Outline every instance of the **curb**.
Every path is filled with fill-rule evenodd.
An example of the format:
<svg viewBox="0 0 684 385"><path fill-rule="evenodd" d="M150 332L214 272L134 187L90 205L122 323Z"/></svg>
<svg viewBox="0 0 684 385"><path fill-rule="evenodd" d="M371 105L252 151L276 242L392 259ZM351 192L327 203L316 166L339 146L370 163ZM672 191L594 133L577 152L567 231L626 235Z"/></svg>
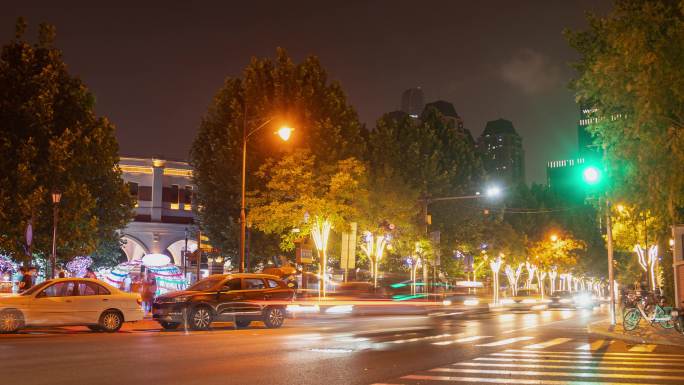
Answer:
<svg viewBox="0 0 684 385"><path fill-rule="evenodd" d="M652 344L673 346L682 347L682 344L677 343L665 338L646 338L638 336L625 334L614 330L610 330L611 326L604 328L597 325L605 321L599 321L587 325L588 333L610 338L613 339L618 339L629 342L640 344Z"/></svg>

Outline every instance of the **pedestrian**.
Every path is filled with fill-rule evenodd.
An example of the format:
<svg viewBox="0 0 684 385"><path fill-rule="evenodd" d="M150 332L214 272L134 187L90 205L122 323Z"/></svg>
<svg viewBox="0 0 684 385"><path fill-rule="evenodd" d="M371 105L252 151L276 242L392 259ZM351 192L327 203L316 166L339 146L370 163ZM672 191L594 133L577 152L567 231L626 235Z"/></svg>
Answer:
<svg viewBox="0 0 684 385"><path fill-rule="evenodd" d="M85 276L85 278L93 279L97 279L97 277L95 273L92 269L93 268L88 267Z"/></svg>
<svg viewBox="0 0 684 385"><path fill-rule="evenodd" d="M143 282L142 293L143 309L146 314L152 311L152 306L156 293L157 287L155 278L152 274L148 274L146 278Z"/></svg>
<svg viewBox="0 0 684 385"><path fill-rule="evenodd" d="M19 270L19 276L17 282L17 286L18 290L16 290L20 293L24 291L24 287L25 283L24 278L28 273L28 269L26 267L22 266L21 266Z"/></svg>
<svg viewBox="0 0 684 385"><path fill-rule="evenodd" d="M130 276L130 274L129 274L125 276L123 280L123 290L127 292L131 292L132 280Z"/></svg>
<svg viewBox="0 0 684 385"><path fill-rule="evenodd" d="M31 288L34 284L34 280L33 275L36 270L35 268L31 267L26 269L25 270L20 283L20 292L26 291L27 290Z"/></svg>

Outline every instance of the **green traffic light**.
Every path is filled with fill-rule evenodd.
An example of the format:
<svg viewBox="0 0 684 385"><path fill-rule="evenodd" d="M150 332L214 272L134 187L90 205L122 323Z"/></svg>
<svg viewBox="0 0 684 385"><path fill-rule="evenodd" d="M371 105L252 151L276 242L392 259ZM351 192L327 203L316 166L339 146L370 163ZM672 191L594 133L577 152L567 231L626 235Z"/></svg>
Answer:
<svg viewBox="0 0 684 385"><path fill-rule="evenodd" d="M593 166L588 166L590 167L585 168L582 175L584 180L586 183L591 185L596 184L600 181L601 177L601 173L599 169Z"/></svg>

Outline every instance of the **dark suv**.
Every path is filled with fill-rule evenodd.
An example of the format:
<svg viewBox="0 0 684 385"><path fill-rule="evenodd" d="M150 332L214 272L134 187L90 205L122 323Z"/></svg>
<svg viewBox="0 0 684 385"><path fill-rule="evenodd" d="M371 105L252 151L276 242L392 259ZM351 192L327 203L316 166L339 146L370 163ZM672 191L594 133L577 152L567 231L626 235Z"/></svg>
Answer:
<svg viewBox="0 0 684 385"><path fill-rule="evenodd" d="M247 327L253 321L262 321L269 328L278 328L282 325L286 316L286 307L294 298L294 290L290 289L282 280L275 276L263 274L242 274L213 275L199 281L186 290L169 293L158 297L153 304L153 318L159 322L164 329L174 329L183 324L194 330L204 330L209 328L212 322L234 322L237 327L242 328Z"/></svg>

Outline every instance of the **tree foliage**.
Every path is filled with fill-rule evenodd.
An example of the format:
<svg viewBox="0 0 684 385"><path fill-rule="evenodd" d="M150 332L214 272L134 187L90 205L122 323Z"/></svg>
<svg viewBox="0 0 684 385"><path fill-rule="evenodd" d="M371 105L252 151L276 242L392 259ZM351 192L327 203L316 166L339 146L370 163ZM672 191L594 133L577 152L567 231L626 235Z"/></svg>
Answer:
<svg viewBox="0 0 684 385"><path fill-rule="evenodd" d="M572 85L580 104L594 108L594 123L589 127L598 144L606 147L606 158L611 180L610 187L613 198L622 198L662 219L661 231L666 232L667 225L677 221L676 208L684 205L684 169L680 166L684 160L684 68L681 64L684 59L684 1L652 0L621 0L615 2L615 10L606 17L589 16L589 30L579 32L567 32L569 42L581 55L580 61L574 65L579 73Z"/></svg>
<svg viewBox="0 0 684 385"><path fill-rule="evenodd" d="M214 244L228 256L237 255L238 241L241 177L243 124L251 131L269 120L273 120L249 138L247 156L247 190L260 190L265 187L255 173L269 158L279 159L282 155L281 149L306 149L320 164L334 164L339 160L362 155L364 147L362 129L355 111L346 101L346 97L338 83L329 81L326 72L316 57L311 56L296 65L283 49L278 49L275 58L253 58L240 77L228 77L215 96L202 122L190 153L191 163L195 169L194 175L198 190L199 215L202 227ZM289 143L283 144L272 133L283 123L295 128ZM261 238L258 246L269 245L268 239ZM265 252L251 247L252 252Z"/></svg>
<svg viewBox="0 0 684 385"><path fill-rule="evenodd" d="M311 232L313 223L317 218L328 220L337 231L345 231L349 223L357 220L361 216L360 205L367 194L366 185L366 168L359 160L352 158L342 160L330 165L321 163L306 150L298 150L278 160L268 160L256 174L262 181L263 188L252 192L250 199L250 223L257 229L266 233L280 236L282 250L292 250L296 239L308 236Z"/></svg>
<svg viewBox="0 0 684 385"><path fill-rule="evenodd" d="M69 73L61 52L52 45L55 35L54 27L44 24L40 25L39 42L32 44L23 39L26 25L21 19L17 25L16 38L3 46L0 56L0 149L3 155L0 159L0 252L9 254L18 259L25 259L25 232L28 222L33 222L33 254L45 257L51 252L53 218L51 192L57 189L63 193L59 205L57 251L60 260L67 260L74 256L95 253L98 257L95 263L111 265L118 257L120 245L117 230L124 227L132 217L133 202L123 181L118 166L118 148L113 125L105 118L96 116L94 112L94 97L80 80Z"/></svg>

